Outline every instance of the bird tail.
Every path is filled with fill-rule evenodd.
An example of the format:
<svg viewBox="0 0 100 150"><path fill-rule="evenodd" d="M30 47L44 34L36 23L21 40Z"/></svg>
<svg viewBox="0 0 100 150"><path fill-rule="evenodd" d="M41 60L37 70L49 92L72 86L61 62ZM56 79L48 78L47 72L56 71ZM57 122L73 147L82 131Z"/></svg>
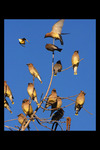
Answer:
<svg viewBox="0 0 100 150"><path fill-rule="evenodd" d="M41 83L42 85L42 81L39 75L37 76L39 77L37 77Z"/></svg>
<svg viewBox="0 0 100 150"><path fill-rule="evenodd" d="M30 43L27 39L25 40Z"/></svg>
<svg viewBox="0 0 100 150"><path fill-rule="evenodd" d="M13 98L14 98L11 94L9 97L10 101L11 99L12 104L14 104Z"/></svg>
<svg viewBox="0 0 100 150"><path fill-rule="evenodd" d="M61 34L60 37L60 41L62 46L64 44L62 38Z"/></svg>
<svg viewBox="0 0 100 150"><path fill-rule="evenodd" d="M74 75L77 75L77 68L79 67L75 66L73 67L74 71Z"/></svg>
<svg viewBox="0 0 100 150"><path fill-rule="evenodd" d="M61 52L63 50L59 48L58 51Z"/></svg>
<svg viewBox="0 0 100 150"><path fill-rule="evenodd" d="M69 34L71 33L61 33L61 35L64 35Z"/></svg>
<svg viewBox="0 0 100 150"><path fill-rule="evenodd" d="M74 114L78 116L78 112L79 110L80 109L76 108L76 113Z"/></svg>
<svg viewBox="0 0 100 150"><path fill-rule="evenodd" d="M12 114L12 112L10 108L8 107L7 106L8 111Z"/></svg>
<svg viewBox="0 0 100 150"><path fill-rule="evenodd" d="M34 97L34 101L38 104L38 102L37 97Z"/></svg>

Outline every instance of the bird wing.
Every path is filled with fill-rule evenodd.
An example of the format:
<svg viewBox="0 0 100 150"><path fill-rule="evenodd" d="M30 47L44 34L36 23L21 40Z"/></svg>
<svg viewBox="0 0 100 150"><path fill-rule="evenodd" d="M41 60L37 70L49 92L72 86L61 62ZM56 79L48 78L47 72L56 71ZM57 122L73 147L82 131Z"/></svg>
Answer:
<svg viewBox="0 0 100 150"><path fill-rule="evenodd" d="M60 20L53 25L52 30L52 31L57 33L60 34L61 34L62 28L64 23L64 19L62 19Z"/></svg>

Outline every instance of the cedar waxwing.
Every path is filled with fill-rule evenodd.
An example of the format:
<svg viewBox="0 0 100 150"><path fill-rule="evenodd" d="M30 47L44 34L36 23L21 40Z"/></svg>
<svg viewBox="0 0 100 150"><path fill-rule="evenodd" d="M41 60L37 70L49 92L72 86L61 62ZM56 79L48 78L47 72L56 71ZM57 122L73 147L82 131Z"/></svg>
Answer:
<svg viewBox="0 0 100 150"><path fill-rule="evenodd" d="M33 115L33 110L31 105L29 101L30 100L24 99L22 102L22 109L24 113L30 117L31 117L32 113ZM34 122L34 119L33 120Z"/></svg>
<svg viewBox="0 0 100 150"><path fill-rule="evenodd" d="M53 51L57 51L61 52L62 50L63 49L59 48L56 46L52 44L46 44L45 48L50 51L55 52Z"/></svg>
<svg viewBox="0 0 100 150"><path fill-rule="evenodd" d="M75 52L74 50L74 54L72 56L72 62L74 73L74 75L77 75L77 70L79 63L79 58L80 60L79 55L78 53L80 52L76 50Z"/></svg>
<svg viewBox="0 0 100 150"><path fill-rule="evenodd" d="M62 65L60 59L59 62L58 60L54 66L53 70L54 72L54 76L56 76L59 71L60 73L62 69Z"/></svg>
<svg viewBox="0 0 100 150"><path fill-rule="evenodd" d="M42 81L38 72L35 67L34 67L32 63L30 63L25 65L28 65L29 71L36 79L37 77L42 84Z"/></svg>
<svg viewBox="0 0 100 150"><path fill-rule="evenodd" d="M62 19L58 21L53 25L52 30L52 31L46 34L44 38L48 37L52 37L53 39L60 40L62 46L63 44L63 42L61 34L70 34L68 33L61 33L64 21L64 19Z"/></svg>
<svg viewBox="0 0 100 150"><path fill-rule="evenodd" d="M53 104L57 101L57 96L56 89L53 89L46 102L45 108L47 108ZM43 112L45 111L44 109Z"/></svg>
<svg viewBox="0 0 100 150"><path fill-rule="evenodd" d="M10 110L9 104L5 98L4 99L4 108L8 109L9 112L12 113L11 108Z"/></svg>
<svg viewBox="0 0 100 150"><path fill-rule="evenodd" d="M19 40L19 44L24 45L25 45L25 41L30 42L25 38L21 38L23 39L17 39Z"/></svg>
<svg viewBox="0 0 100 150"><path fill-rule="evenodd" d="M57 108L61 107L62 103L62 99L58 96L57 95L57 99L56 103L52 104L51 108ZM50 117L54 111L57 111L55 110L51 110L51 112Z"/></svg>
<svg viewBox="0 0 100 150"><path fill-rule="evenodd" d="M14 98L11 91L9 86L8 86L6 81L4 81L4 94L6 98L6 96L9 97L10 101L11 99L12 104L14 104L13 98L14 100Z"/></svg>
<svg viewBox="0 0 100 150"><path fill-rule="evenodd" d="M38 106L37 95L36 91L33 84L34 83L28 83L27 91L29 95L31 98L32 99L37 103Z"/></svg>
<svg viewBox="0 0 100 150"><path fill-rule="evenodd" d="M63 116L64 114L64 110L61 108L57 110L58 111L54 113L51 119L51 120L55 120L59 121Z"/></svg>
<svg viewBox="0 0 100 150"><path fill-rule="evenodd" d="M22 113L18 115L18 122L22 125L23 123L24 127L28 121L26 117L22 114ZM30 126L29 125L27 126L28 130L30 130Z"/></svg>
<svg viewBox="0 0 100 150"><path fill-rule="evenodd" d="M78 115L78 113L83 106L83 105L85 101L85 97L86 93L83 92L85 91L81 91L77 97L76 100L75 104L75 108L76 112L75 115Z"/></svg>

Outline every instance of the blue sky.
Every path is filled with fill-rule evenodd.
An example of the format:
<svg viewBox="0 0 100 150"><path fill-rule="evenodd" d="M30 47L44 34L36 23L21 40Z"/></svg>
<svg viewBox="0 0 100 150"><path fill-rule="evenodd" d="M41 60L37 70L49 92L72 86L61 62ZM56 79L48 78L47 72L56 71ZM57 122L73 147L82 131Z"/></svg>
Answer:
<svg viewBox="0 0 100 150"><path fill-rule="evenodd" d="M10 87L14 97L14 104L13 106L8 98L7 99L13 113L11 115L8 110L4 109L4 121L17 118L18 114L22 113L24 114L21 107L23 99L28 99L29 97L27 91L28 82L32 82L32 76L29 72L28 68L26 64L28 63L32 63L39 73L43 82L42 85L37 78L35 81L35 87L37 92L38 102L43 91L43 96L44 96L48 87L51 75L52 59L52 53L44 48L47 43L53 43L53 38L44 38L45 34L51 31L52 27L59 19L5 19L4 22L4 78L7 82ZM79 50L80 59L83 58L85 59L80 62L78 69L78 74L79 75L75 76L72 68L60 73L58 73L56 77L54 76L50 90L48 94L49 95L54 87L57 91L57 95L63 97L72 96L81 92L79 91L82 90L86 93L85 98L85 102L83 107L87 109L90 112L94 114L92 115L88 114L85 110L81 109L78 116L75 116L74 104L64 109L64 117L71 117L71 126L70 131L90 130L96 130L96 19L65 19L64 24L62 29L62 33L71 33L67 35L62 35L63 40L65 45L61 45L59 40L55 40L55 45L63 49L61 53L55 51L54 62L55 63L60 59L64 70L71 65L71 58L75 50ZM50 111L45 111L43 114L43 110L40 108L36 114L38 116L41 118L48 118L50 115ZM30 43L26 42L25 47L22 47L19 43L18 39L24 37L30 41ZM16 125L20 126L17 120L13 121L4 123L6 125L14 127ZM35 125L36 125L38 129L43 131L48 129L41 126L35 121ZM63 100L62 106L68 105L73 102L68 100ZM32 100L32 106L34 111L36 108L36 104ZM31 130L36 130L32 122L30 124ZM66 130L66 124L63 124L63 129ZM66 120L63 117L62 121ZM46 124L50 127L52 125ZM60 130L59 126L57 130ZM8 130L6 127L4 130ZM73 98L75 101L76 97Z"/></svg>

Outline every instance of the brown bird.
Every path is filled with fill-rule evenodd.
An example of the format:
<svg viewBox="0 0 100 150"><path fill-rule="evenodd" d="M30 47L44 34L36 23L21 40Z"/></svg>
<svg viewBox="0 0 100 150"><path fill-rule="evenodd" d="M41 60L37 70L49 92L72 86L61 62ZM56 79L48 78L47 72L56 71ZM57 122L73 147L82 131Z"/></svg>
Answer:
<svg viewBox="0 0 100 150"><path fill-rule="evenodd" d="M60 40L62 46L63 44L63 42L61 34L69 34L67 33L61 33L64 22L64 19L62 19L58 21L53 25L52 30L51 32L47 33L46 34L44 38L49 37L54 38L52 39Z"/></svg>
<svg viewBox="0 0 100 150"><path fill-rule="evenodd" d="M67 117L67 126L66 131L70 131L71 122L71 118L69 117Z"/></svg>
<svg viewBox="0 0 100 150"><path fill-rule="evenodd" d="M14 104L13 98L14 100L14 98L11 91L9 86L7 85L7 81L4 81L4 93L5 97L9 97L10 101L11 99L12 104Z"/></svg>
<svg viewBox="0 0 100 150"><path fill-rule="evenodd" d="M28 83L27 91L29 95L31 98L32 99L37 103L38 106L37 94L35 89L33 83Z"/></svg>
<svg viewBox="0 0 100 150"><path fill-rule="evenodd" d="M77 96L75 104L75 108L76 112L75 115L78 115L78 113L81 109L82 108L85 101L85 97L86 93L83 92L85 91L80 91L79 95Z"/></svg>
<svg viewBox="0 0 100 150"><path fill-rule="evenodd" d="M58 96L57 95L57 99L56 103L52 104L51 108L58 108L61 107L62 103L62 99ZM53 112L57 110L57 109L53 110L51 110L51 112L50 116L51 116Z"/></svg>
<svg viewBox="0 0 100 150"><path fill-rule="evenodd" d="M23 39L17 39L19 40L19 44L23 45L21 46L25 45L25 41L30 42L25 38L21 38Z"/></svg>
<svg viewBox="0 0 100 150"><path fill-rule="evenodd" d="M77 51L74 51L74 54L72 56L72 61L71 59L72 63L74 72L74 75L77 75L77 70L79 63L80 58L79 57L79 53L78 55L79 51L75 50Z"/></svg>
<svg viewBox="0 0 100 150"><path fill-rule="evenodd" d="M21 125L25 126L28 121L26 117L21 113L18 115L18 121ZM29 125L27 126L28 130L30 130L30 126Z"/></svg>
<svg viewBox="0 0 100 150"><path fill-rule="evenodd" d="M30 63L25 65L28 65L29 71L36 79L37 77L42 84L42 81L38 72L35 67L34 67L32 63Z"/></svg>
<svg viewBox="0 0 100 150"><path fill-rule="evenodd" d="M11 108L10 110L9 104L5 98L4 99L4 108L5 108L11 113L12 113Z"/></svg>
<svg viewBox="0 0 100 150"><path fill-rule="evenodd" d="M46 102L45 108L47 108L53 104L57 101L57 96L56 89L53 89ZM45 111L44 109L43 112Z"/></svg>
<svg viewBox="0 0 100 150"><path fill-rule="evenodd" d="M59 62L58 60L54 66L53 70L54 72L54 76L56 76L59 71L60 73L62 69L62 65L60 59Z"/></svg>
<svg viewBox="0 0 100 150"><path fill-rule="evenodd" d="M46 44L45 47L47 50L52 51L52 52L57 51L61 52L62 50L63 49L59 48L56 46L52 44Z"/></svg>
<svg viewBox="0 0 100 150"><path fill-rule="evenodd" d="M29 100L25 99L22 101L22 109L24 113L30 117L31 117L32 113L33 115L33 110ZM34 122L34 119L33 120Z"/></svg>

